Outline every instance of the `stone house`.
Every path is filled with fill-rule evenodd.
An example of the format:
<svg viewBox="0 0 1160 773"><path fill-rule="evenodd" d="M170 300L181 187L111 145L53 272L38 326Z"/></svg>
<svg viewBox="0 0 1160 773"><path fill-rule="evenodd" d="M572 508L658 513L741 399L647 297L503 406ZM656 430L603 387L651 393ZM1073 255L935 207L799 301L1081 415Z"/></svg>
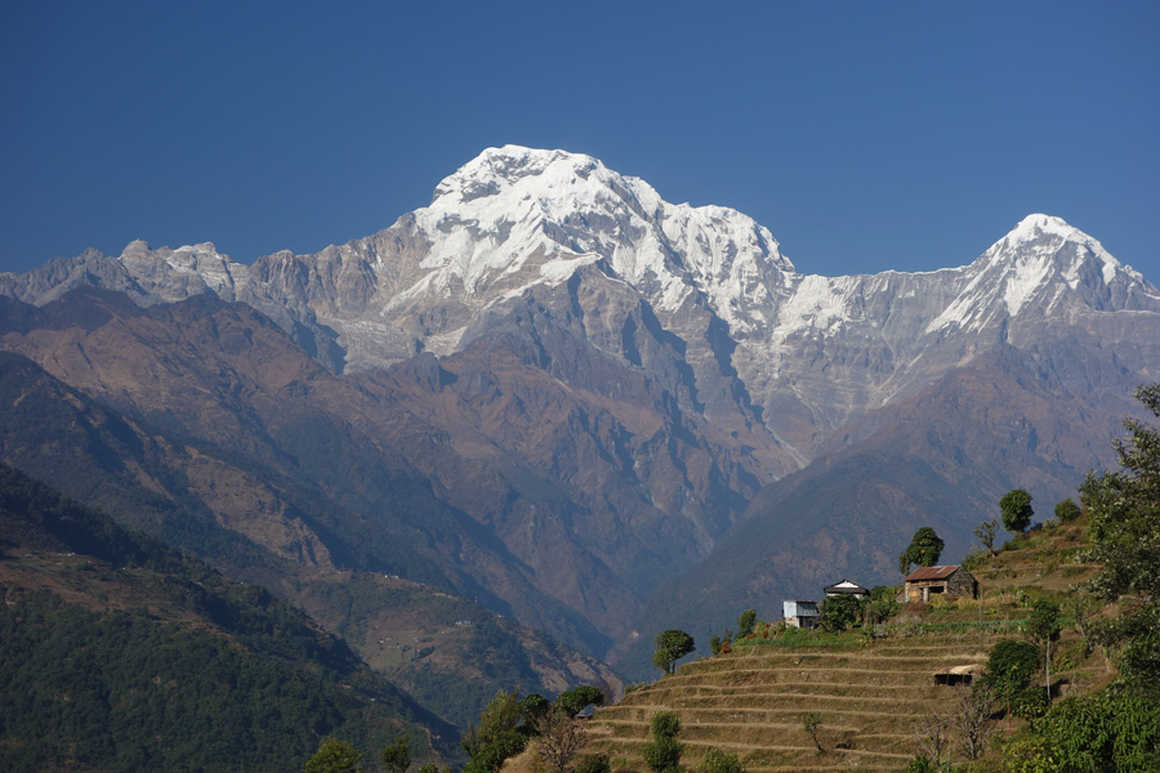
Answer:
<svg viewBox="0 0 1160 773"><path fill-rule="evenodd" d="M920 567L905 577L905 587L902 600L906 602L927 602L932 594L945 594L955 596L966 596L976 599L978 592L978 582L970 573L959 565Z"/></svg>

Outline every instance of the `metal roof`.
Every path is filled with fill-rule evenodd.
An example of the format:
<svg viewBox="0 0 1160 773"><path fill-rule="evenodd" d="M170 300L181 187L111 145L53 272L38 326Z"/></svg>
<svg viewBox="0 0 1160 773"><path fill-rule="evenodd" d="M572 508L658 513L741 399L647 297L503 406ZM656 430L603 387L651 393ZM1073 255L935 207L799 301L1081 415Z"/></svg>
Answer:
<svg viewBox="0 0 1160 773"><path fill-rule="evenodd" d="M944 579L948 577L961 567L958 565L947 565L945 566L938 566L920 567L905 577L905 582Z"/></svg>

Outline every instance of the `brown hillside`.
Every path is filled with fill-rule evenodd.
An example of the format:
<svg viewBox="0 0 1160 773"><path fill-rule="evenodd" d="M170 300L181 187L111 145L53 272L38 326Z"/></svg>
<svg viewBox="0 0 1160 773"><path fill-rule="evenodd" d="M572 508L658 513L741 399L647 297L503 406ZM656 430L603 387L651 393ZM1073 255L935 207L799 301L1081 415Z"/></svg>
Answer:
<svg viewBox="0 0 1160 773"><path fill-rule="evenodd" d="M687 747L681 763L693 769L710 746L736 753L748 771L901 770L918 751L920 734L933 715L951 717L964 688L937 684L934 676L956 667L986 663L989 648L1002 638L1023 638L1022 627L1031 603L1042 596L1064 602L1072 586L1088 578L1095 567L1076 561L1076 549L1081 546L1082 523L1041 529L1017 540L995 557L972 561L982 591L980 599L946 599L932 605L908 605L871 636L860 632L837 635L792 630L779 635L775 626L759 625L754 637L736 643L732 652L682 665L676 674L631 692L615 705L599 710L590 727L592 739L588 750L609 753L614 769L646 770L640 751L649 738L649 720L657 711L674 711L682 721L680 739ZM1086 692L1102 687L1111 676L1107 661L1099 652L1085 655L1082 640L1069 617L1061 640L1054 647L1052 682L1058 694ZM821 717L820 741L825 751L820 754L803 725L802 715L815 712ZM992 723L1000 731L1018 728L1023 720L1002 718ZM952 760L965 762L952 731Z"/></svg>

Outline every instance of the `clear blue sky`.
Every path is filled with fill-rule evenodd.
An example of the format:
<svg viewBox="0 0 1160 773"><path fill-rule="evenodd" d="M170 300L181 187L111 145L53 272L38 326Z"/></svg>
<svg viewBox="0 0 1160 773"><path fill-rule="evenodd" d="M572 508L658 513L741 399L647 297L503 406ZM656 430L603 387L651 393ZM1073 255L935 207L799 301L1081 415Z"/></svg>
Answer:
<svg viewBox="0 0 1160 773"><path fill-rule="evenodd" d="M0 30L3 118L0 122L0 270L20 270L93 246L114 255L133 237L170 245L209 240L242 262L281 248L304 252L372 233L428 200L437 181L489 145L513 143L586 152L652 183L665 199L736 206L770 228L800 270L827 274L932 268L967 262L1030 211L1058 214L1100 239L1110 251L1160 285L1160 255L1154 234L1160 222L1160 3L948 3L803 2L799 3L442 3L52 3L8 1Z"/></svg>

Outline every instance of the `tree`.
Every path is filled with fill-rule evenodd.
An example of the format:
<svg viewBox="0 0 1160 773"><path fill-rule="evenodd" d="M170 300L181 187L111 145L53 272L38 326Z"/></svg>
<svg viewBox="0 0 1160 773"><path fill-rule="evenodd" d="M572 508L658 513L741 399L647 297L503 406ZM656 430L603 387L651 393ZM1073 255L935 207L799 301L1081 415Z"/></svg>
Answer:
<svg viewBox="0 0 1160 773"><path fill-rule="evenodd" d="M565 711L569 717L574 717L589 704L602 705L604 701L604 695L600 688L589 685L585 685L568 690L558 696L556 700L556 705Z"/></svg>
<svg viewBox="0 0 1160 773"><path fill-rule="evenodd" d="M998 555L994 546L996 541L999 524L997 520L991 519L982 523L973 532L976 537L992 556Z"/></svg>
<svg viewBox="0 0 1160 773"><path fill-rule="evenodd" d="M725 752L715 747L710 747L701 760L700 773L745 773L737 754Z"/></svg>
<svg viewBox="0 0 1160 773"><path fill-rule="evenodd" d="M538 719L544 715L552 708L552 704L548 700L538 693L530 693L520 700L520 705L521 719L524 725L528 727L534 728Z"/></svg>
<svg viewBox="0 0 1160 773"><path fill-rule="evenodd" d="M307 762L304 767L304 773L362 773L359 764L363 755L357 751L351 743L328 736L324 738L315 754Z"/></svg>
<svg viewBox="0 0 1160 773"><path fill-rule="evenodd" d="M1047 702L1051 701L1050 674L1050 652L1051 642L1058 638L1061 628L1059 604L1042 599L1035 602L1028 623L1027 632L1033 639L1044 647L1045 677L1045 683Z"/></svg>
<svg viewBox="0 0 1160 773"><path fill-rule="evenodd" d="M1057 519L1060 523L1064 523L1072 521L1079 517L1083 511L1070 497L1058 502L1054 509L1054 513Z"/></svg>
<svg viewBox="0 0 1160 773"><path fill-rule="evenodd" d="M851 595L826 596L819 608L819 622L826 631L833 632L841 632L858 622L861 617L862 603L855 597Z"/></svg>
<svg viewBox="0 0 1160 773"><path fill-rule="evenodd" d="M711 653L715 656L720 654L722 649L722 642L720 636L714 635L710 638L709 642Z"/></svg>
<svg viewBox="0 0 1160 773"><path fill-rule="evenodd" d="M381 752L381 759L384 767L392 773L405 773L411 763L409 741L405 735L400 735L395 742L384 747Z"/></svg>
<svg viewBox="0 0 1160 773"><path fill-rule="evenodd" d="M823 753L824 749L819 737L819 733L821 726L821 717L819 713L815 712L808 712L801 716L803 728L809 735L813 741L819 754Z"/></svg>
<svg viewBox="0 0 1160 773"><path fill-rule="evenodd" d="M566 773L572 760L585 745L587 741L586 733L580 722L562 708L557 706L538 719L536 726L539 735L536 746L536 753L541 762L550 770L560 773Z"/></svg>
<svg viewBox="0 0 1160 773"><path fill-rule="evenodd" d="M1036 756L1041 760L1054 764L1044 769L1070 771L1110 771L1140 773L1151 773L1160 769L1160 701L1126 692L1106 690L1094 695L1064 698L1033 725L1043 743Z"/></svg>
<svg viewBox="0 0 1160 773"><path fill-rule="evenodd" d="M655 650L653 658L653 663L667 674L674 673L676 661L693 651L695 647L693 638L685 632L677 629L669 629L657 635L655 641Z"/></svg>
<svg viewBox="0 0 1160 773"><path fill-rule="evenodd" d="M929 713L916 723L914 732L920 752L920 758L927 760L932 764L934 770L943 770L943 755L949 750L950 742L950 722L948 718L936 713Z"/></svg>
<svg viewBox="0 0 1160 773"><path fill-rule="evenodd" d="M922 527L915 532L909 545L899 556L899 571L904 575L908 574L911 565L926 566L931 566L937 563L945 544L932 527Z"/></svg>
<svg viewBox="0 0 1160 773"><path fill-rule="evenodd" d="M900 606L897 600L898 588L894 586L876 586L870 591L869 612L870 623L881 623L898 612Z"/></svg>
<svg viewBox="0 0 1160 773"><path fill-rule="evenodd" d="M467 733L461 741L462 746L471 759L464 771L471 773L482 773L486 771L498 771L507 758L523 751L527 742L527 735L519 729L525 717L518 691L509 692L500 691L481 714L478 729L470 725Z"/></svg>
<svg viewBox="0 0 1160 773"><path fill-rule="evenodd" d="M960 688L961 694L957 709L952 717L952 722L959 734L961 747L965 757L969 760L974 760L981 756L985 750L987 741L991 731L990 722L990 700L985 689Z"/></svg>
<svg viewBox="0 0 1160 773"><path fill-rule="evenodd" d="M1068 616L1074 620L1075 627L1080 633L1084 640L1084 658L1088 657L1094 649L1100 626L1096 616L1102 607L1093 595L1078 588L1072 588L1064 602L1064 608Z"/></svg>
<svg viewBox="0 0 1160 773"><path fill-rule="evenodd" d="M1097 609L1093 599L1082 593L1074 594L1067 607L1088 639L1119 648L1119 679L1096 695L1064 698L1032 723L1033 733L1007 749L1008 764L1019 770L1148 772L1160 770L1160 597L1160 428L1132 418L1124 421L1128 434L1114 444L1122 470L1089 475L1080 489L1082 508L1086 515L1089 547L1086 559L1103 565L1086 589L1100 600L1118 602L1120 617L1104 622L1096 619ZM1138 389L1135 395L1154 416L1160 416L1160 383Z"/></svg>
<svg viewBox="0 0 1160 773"><path fill-rule="evenodd" d="M756 611L753 609L748 609L741 613L738 620L739 629L737 635L739 637L744 637L752 633L754 625L756 621Z"/></svg>
<svg viewBox="0 0 1160 773"><path fill-rule="evenodd" d="M1025 532L1030 525L1034 512L1031 505L1032 497L1028 492L1022 489L1013 489L1003 496L999 502L1002 522L1005 529L1011 532Z"/></svg>
<svg viewBox="0 0 1160 773"><path fill-rule="evenodd" d="M987 688L1002 697L1008 714L1010 715L1015 696L1027 685L1037 669L1039 660L1038 649L1028 642L1006 639L995 644L990 651L983 683Z"/></svg>
<svg viewBox="0 0 1160 773"><path fill-rule="evenodd" d="M669 712L659 712L652 717L651 728L653 740L644 747L643 756L649 768L657 773L678 773L680 758L684 748L676 738L680 730L680 721L676 714Z"/></svg>
<svg viewBox="0 0 1160 773"><path fill-rule="evenodd" d="M1160 681L1160 428L1130 417L1123 422L1129 434L1114 444L1122 470L1089 476L1080 489L1081 501L1088 516L1089 560L1104 564L1090 585L1094 593L1105 600L1114 601L1123 596L1132 597L1120 617L1106 626L1101 636L1102 643L1123 646L1120 659L1121 675L1126 685L1153 685ZM1160 417L1160 383L1136 390L1136 396L1154 416Z"/></svg>

